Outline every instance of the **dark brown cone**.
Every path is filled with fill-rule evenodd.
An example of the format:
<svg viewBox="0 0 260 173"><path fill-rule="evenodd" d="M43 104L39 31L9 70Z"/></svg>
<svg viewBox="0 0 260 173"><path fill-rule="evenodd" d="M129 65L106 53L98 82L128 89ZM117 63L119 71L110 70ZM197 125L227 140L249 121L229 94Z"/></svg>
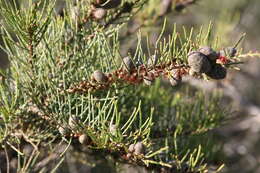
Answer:
<svg viewBox="0 0 260 173"><path fill-rule="evenodd" d="M212 47L206 46L204 46L200 48L199 49L198 51L207 56L209 60L214 61L218 58L218 53L211 48Z"/></svg>
<svg viewBox="0 0 260 173"><path fill-rule="evenodd" d="M219 64L216 64L212 69L212 70L205 74L208 76L213 79L220 80L220 79L224 79L226 77L227 73L227 72L226 68L225 68Z"/></svg>
<svg viewBox="0 0 260 173"><path fill-rule="evenodd" d="M191 68L194 72L201 73L206 73L210 71L211 69L211 65L207 57L203 54L199 52L193 52L188 55L188 63Z"/></svg>

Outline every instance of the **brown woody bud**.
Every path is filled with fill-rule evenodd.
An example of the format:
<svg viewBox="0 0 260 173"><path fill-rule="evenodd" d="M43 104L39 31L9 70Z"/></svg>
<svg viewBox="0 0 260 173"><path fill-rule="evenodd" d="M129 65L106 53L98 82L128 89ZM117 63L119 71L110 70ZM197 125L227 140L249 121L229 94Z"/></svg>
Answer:
<svg viewBox="0 0 260 173"><path fill-rule="evenodd" d="M93 10L92 15L94 19L99 20L103 19L106 15L106 13L107 13L105 9L101 8L97 8Z"/></svg>
<svg viewBox="0 0 260 173"><path fill-rule="evenodd" d="M188 63L191 68L194 72L202 73L206 73L210 71L211 69L211 65L209 61L205 55L199 52L191 52L188 56Z"/></svg>
<svg viewBox="0 0 260 173"><path fill-rule="evenodd" d="M200 48L199 49L198 51L207 56L209 60L215 61L218 57L218 53L211 48L212 47L206 46L204 46Z"/></svg>
<svg viewBox="0 0 260 173"><path fill-rule="evenodd" d="M106 83L108 80L107 76L102 72L98 70L97 70L95 71L94 71L93 75L92 75L96 82L100 83L103 84L101 83Z"/></svg>
<svg viewBox="0 0 260 173"><path fill-rule="evenodd" d="M217 64L210 70L212 71L207 72L206 75L213 79L220 80L220 79L224 79L226 76L227 72L226 68L225 68L219 64Z"/></svg>
<svg viewBox="0 0 260 173"><path fill-rule="evenodd" d="M137 142L134 147L134 154L138 155L146 153L145 152L145 147L143 143L141 142Z"/></svg>

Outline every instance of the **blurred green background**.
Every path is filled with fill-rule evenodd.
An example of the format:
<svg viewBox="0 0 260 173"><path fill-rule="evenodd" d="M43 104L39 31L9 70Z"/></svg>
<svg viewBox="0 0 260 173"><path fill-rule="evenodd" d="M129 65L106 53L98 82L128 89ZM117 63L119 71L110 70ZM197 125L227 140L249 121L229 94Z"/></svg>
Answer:
<svg viewBox="0 0 260 173"><path fill-rule="evenodd" d="M241 46L245 52L250 51L260 51L260 39L259 35L260 27L260 0L200 0L197 4L187 8L185 13L174 19L177 23L186 25L187 24L197 27L201 25L205 25L211 21L213 22L215 34L220 37L220 41L221 45L233 45L242 33L246 33L246 37ZM260 173L260 150L259 146L260 142L260 116L258 112L257 115L249 115L243 111L235 116L237 116L233 122L218 130L219 140L223 145L223 152L226 157L225 162L226 166L223 171L229 173L237 172L246 173ZM260 96L259 92L260 86L260 63L259 58L251 58L245 65L241 66L241 71L233 74L231 82L246 100L256 105L257 108L260 107ZM238 106L235 110L240 110Z"/></svg>

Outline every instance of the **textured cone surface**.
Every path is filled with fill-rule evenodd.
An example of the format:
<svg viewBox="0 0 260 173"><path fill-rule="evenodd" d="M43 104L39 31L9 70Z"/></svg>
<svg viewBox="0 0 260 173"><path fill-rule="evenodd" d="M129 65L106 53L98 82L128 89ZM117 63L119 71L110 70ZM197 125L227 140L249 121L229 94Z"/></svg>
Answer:
<svg viewBox="0 0 260 173"><path fill-rule="evenodd" d="M208 57L209 60L215 61L218 57L218 56L217 52L212 49L212 48L208 46L204 46L200 48L199 51L200 52Z"/></svg>
<svg viewBox="0 0 260 173"><path fill-rule="evenodd" d="M81 144L85 144L86 143L88 139L87 135L84 134L79 136L79 141Z"/></svg>
<svg viewBox="0 0 260 173"><path fill-rule="evenodd" d="M194 72L193 69L189 69L189 75L191 76L195 76L196 74L195 70Z"/></svg>
<svg viewBox="0 0 260 173"><path fill-rule="evenodd" d="M194 72L202 73L206 73L210 71L211 69L211 65L209 61L205 55L199 52L193 52L189 54L188 59L188 63L191 68Z"/></svg>
<svg viewBox="0 0 260 173"><path fill-rule="evenodd" d="M96 70L93 74L93 78L99 83L106 83L108 79L106 75L102 72L98 70Z"/></svg>
<svg viewBox="0 0 260 173"><path fill-rule="evenodd" d="M222 67L220 64L216 64L212 69L212 70L205 74L208 76L213 79L219 80L220 79L224 79L226 76L227 72L226 68Z"/></svg>
<svg viewBox="0 0 260 173"><path fill-rule="evenodd" d="M128 151L132 153L133 151L134 153L135 148L134 150L135 146L135 144L131 144L128 149Z"/></svg>
<svg viewBox="0 0 260 173"><path fill-rule="evenodd" d="M134 149L134 153L137 155L144 154L145 150L145 147L142 142L139 142L135 144Z"/></svg>
<svg viewBox="0 0 260 173"><path fill-rule="evenodd" d="M123 58L123 66L125 70L127 70L132 71L135 67L135 66L131 58L130 57L127 57Z"/></svg>

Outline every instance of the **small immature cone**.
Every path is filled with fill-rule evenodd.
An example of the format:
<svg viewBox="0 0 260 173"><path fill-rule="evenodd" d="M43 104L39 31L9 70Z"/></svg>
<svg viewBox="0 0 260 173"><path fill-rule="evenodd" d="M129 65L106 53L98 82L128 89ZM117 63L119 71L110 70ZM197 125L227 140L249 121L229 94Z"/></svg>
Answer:
<svg viewBox="0 0 260 173"><path fill-rule="evenodd" d="M218 53L211 48L212 47L206 46L204 46L200 48L199 49L198 51L205 55L206 55L209 60L214 61L218 58Z"/></svg>
<svg viewBox="0 0 260 173"><path fill-rule="evenodd" d="M106 9L110 9L118 7L121 3L121 0L96 0L98 6Z"/></svg>
<svg viewBox="0 0 260 173"><path fill-rule="evenodd" d="M95 80L97 82L103 84L107 82L108 81L108 77L102 72L98 70L94 71L94 72L92 76Z"/></svg>
<svg viewBox="0 0 260 173"><path fill-rule="evenodd" d="M143 143L141 142L137 142L134 147L134 154L138 155L146 153L145 152L145 147Z"/></svg>
<svg viewBox="0 0 260 173"><path fill-rule="evenodd" d="M228 50L230 57L232 57L236 56L237 50L236 48L230 47L229 46Z"/></svg>
<svg viewBox="0 0 260 173"><path fill-rule="evenodd" d="M124 69L131 72L134 68L135 70L135 66L131 58L127 56L128 57L123 58L123 65Z"/></svg>
<svg viewBox="0 0 260 173"><path fill-rule="evenodd" d="M132 153L134 152L135 148L135 144L131 144L128 149L129 152Z"/></svg>
<svg viewBox="0 0 260 173"><path fill-rule="evenodd" d="M105 9L101 8L97 8L93 10L92 15L94 19L99 20L103 19L106 15L106 13L107 13Z"/></svg>
<svg viewBox="0 0 260 173"><path fill-rule="evenodd" d="M211 65L207 57L203 54L199 52L191 52L190 54L189 52L188 59L188 63L191 68L194 72L201 73L206 73L210 71L211 69Z"/></svg>
<svg viewBox="0 0 260 173"><path fill-rule="evenodd" d="M236 55L237 51L237 49L232 47L229 47L225 48L226 49L220 51L220 55L222 56L226 56L233 57Z"/></svg>
<svg viewBox="0 0 260 173"><path fill-rule="evenodd" d="M219 64L216 64L212 69L212 70L206 73L206 75L213 79L217 80L224 79L226 76L227 72L226 68L225 68Z"/></svg>
<svg viewBox="0 0 260 173"><path fill-rule="evenodd" d="M82 144L86 144L88 140L88 136L84 134L83 134L79 136L79 142Z"/></svg>

